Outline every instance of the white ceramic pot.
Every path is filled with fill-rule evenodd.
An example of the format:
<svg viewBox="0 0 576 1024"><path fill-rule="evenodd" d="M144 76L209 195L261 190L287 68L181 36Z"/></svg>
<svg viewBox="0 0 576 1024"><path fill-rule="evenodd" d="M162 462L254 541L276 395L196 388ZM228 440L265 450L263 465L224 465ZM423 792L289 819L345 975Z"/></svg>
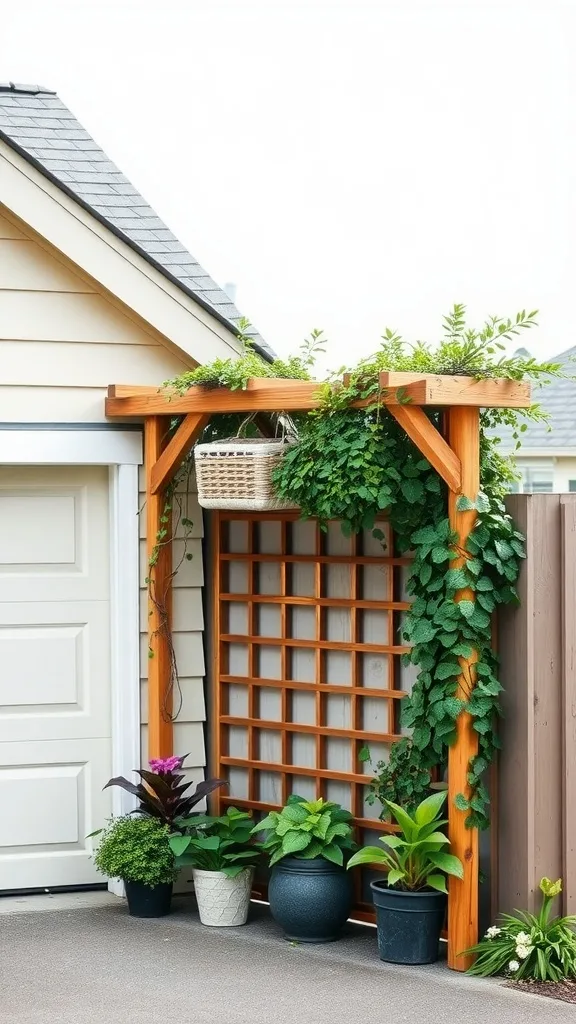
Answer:
<svg viewBox="0 0 576 1024"><path fill-rule="evenodd" d="M222 872L193 869L193 879L201 923L205 925L217 927L239 926L245 924L247 920L254 868L247 868L232 879Z"/></svg>

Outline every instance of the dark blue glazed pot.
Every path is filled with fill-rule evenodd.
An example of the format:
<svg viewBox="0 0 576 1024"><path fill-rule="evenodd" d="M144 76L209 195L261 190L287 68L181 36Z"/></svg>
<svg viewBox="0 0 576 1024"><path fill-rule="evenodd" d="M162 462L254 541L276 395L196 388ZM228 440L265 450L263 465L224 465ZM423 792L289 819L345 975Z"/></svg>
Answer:
<svg viewBox="0 0 576 1024"><path fill-rule="evenodd" d="M283 929L288 940L313 943L322 943L336 940L351 911L353 890L351 877L343 868L321 857L313 859L301 859L286 856L273 867L268 890L268 895L272 916Z"/></svg>
<svg viewBox="0 0 576 1024"><path fill-rule="evenodd" d="M447 897L441 892L430 890L408 892L389 888L385 878L370 883L377 917L377 938L380 958L384 961L399 964L415 965L434 963L438 958L441 931L445 920Z"/></svg>

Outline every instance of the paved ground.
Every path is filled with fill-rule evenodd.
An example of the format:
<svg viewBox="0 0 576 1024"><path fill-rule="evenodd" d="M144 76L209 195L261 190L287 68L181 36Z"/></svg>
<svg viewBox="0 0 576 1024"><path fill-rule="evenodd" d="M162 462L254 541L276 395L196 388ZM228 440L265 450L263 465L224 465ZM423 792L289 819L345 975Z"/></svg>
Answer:
<svg viewBox="0 0 576 1024"><path fill-rule="evenodd" d="M374 930L354 928L343 941L324 946L294 946L284 941L265 911L255 907L254 920L245 928L216 930L201 926L185 900L180 900L175 914L155 922L128 918L123 903L103 892L83 896L10 898L0 899L0 1024L202 1024L379 1024L409 1021L418 1024L458 1024L465 1019L473 1024L542 1024L573 1021L574 1007L547 999L519 994L497 984L456 975L443 967L409 969L385 965L377 959Z"/></svg>

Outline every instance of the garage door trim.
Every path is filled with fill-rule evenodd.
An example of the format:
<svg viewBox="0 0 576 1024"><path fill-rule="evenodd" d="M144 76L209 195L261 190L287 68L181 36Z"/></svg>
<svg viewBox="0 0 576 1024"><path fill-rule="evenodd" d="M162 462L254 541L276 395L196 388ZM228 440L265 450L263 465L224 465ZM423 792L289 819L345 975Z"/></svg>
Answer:
<svg viewBox="0 0 576 1024"><path fill-rule="evenodd" d="M23 428L15 430L13 424L0 429L0 465L66 466L108 465L109 469L110 561L110 608L112 727L112 775L129 775L140 761L140 722L139 607L138 468L142 461L142 436L140 431ZM132 798L121 790L114 789L112 809L114 815L125 813L134 806ZM121 887L113 882L108 886L112 891L121 893Z"/></svg>

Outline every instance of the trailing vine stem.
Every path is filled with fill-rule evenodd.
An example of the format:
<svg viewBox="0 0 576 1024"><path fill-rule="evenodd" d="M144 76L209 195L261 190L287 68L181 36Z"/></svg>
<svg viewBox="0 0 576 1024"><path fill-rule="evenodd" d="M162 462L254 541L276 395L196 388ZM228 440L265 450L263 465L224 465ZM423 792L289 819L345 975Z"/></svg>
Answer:
<svg viewBox="0 0 576 1024"><path fill-rule="evenodd" d="M192 560L193 556L187 549L194 523L185 514L189 505L190 483L193 472L193 461L188 457L165 491L159 527L148 563L148 574L145 579L149 600L157 611L159 624L151 637L161 636L167 648L170 668L169 681L163 696L161 711L163 719L168 722L175 722L182 708L183 697L176 654L174 646L168 607L168 596L174 580L185 561ZM172 541L177 537L182 540L182 551L177 562L172 564L170 573L166 575L164 588L158 593L154 569L158 563L162 550L171 546L172 555L174 551ZM148 658L155 657L152 647L149 641Z"/></svg>
<svg viewBox="0 0 576 1024"><path fill-rule="evenodd" d="M445 773L448 749L456 736L456 720L463 710L471 715L480 750L468 767L469 795L459 794L455 804L465 812L470 828L488 824L488 794L484 777L499 744L496 722L501 711L498 660L491 641L492 616L499 605L518 600L515 584L524 552L522 536L515 528L502 499L517 476L512 459L499 452L498 426L511 427L518 448L526 419L546 419L537 405L527 410L490 409L481 412L480 471L481 491L474 502L461 497L458 507L476 510L476 524L464 548L449 525L446 486L380 402L379 373L384 370L409 371L425 374L463 374L477 378L546 379L563 374L560 366L520 355L505 356L505 342L534 325L536 312L519 312L514 320L490 317L478 331L466 325L464 305L455 305L443 322L443 336L436 346L420 342L408 347L394 331L386 330L379 352L350 370L346 386L340 382L345 366L319 387L321 408L298 417L299 440L287 452L273 479L278 496L300 507L303 518L315 517L325 529L329 520L340 520L345 535L370 529L384 543L377 519L385 517L391 522L396 552L412 556L406 586L413 600L400 625L401 638L411 647L404 659L419 668L411 693L402 702L402 725L412 732L392 746L388 761L377 763L371 799L416 805L435 779ZM248 341L239 360L221 360L169 382L180 391L195 385L243 388L250 376L272 376L275 371L252 351ZM307 376L315 352L312 346L305 363L289 360L290 376ZM461 659L470 658L474 650L478 659L464 688L460 687ZM351 408L358 398L374 400L368 408ZM434 424L441 430L440 413L427 411ZM471 590L472 600L456 599L463 589Z"/></svg>

